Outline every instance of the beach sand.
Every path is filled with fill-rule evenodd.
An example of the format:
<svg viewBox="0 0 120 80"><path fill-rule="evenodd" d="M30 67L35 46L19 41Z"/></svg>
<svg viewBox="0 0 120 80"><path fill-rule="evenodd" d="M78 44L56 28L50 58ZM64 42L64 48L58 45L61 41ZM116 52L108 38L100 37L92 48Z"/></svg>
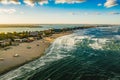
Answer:
<svg viewBox="0 0 120 80"><path fill-rule="evenodd" d="M6 50L0 50L0 74L6 73L7 72L20 66L25 64L26 63L27 63L38 58L43 55L44 55L44 53L45 51L56 38L66 35L73 33L71 32L60 32L62 33L54 34L53 35L49 37L45 37L44 39L34 41L30 43L20 43L20 45L18 46L10 46L10 49Z"/></svg>

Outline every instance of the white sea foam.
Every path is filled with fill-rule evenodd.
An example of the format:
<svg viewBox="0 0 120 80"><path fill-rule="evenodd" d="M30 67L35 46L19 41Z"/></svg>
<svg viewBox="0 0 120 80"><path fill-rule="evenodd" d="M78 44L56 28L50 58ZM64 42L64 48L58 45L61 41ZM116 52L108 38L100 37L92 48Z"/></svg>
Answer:
<svg viewBox="0 0 120 80"><path fill-rule="evenodd" d="M0 76L0 80L11 80L23 77L27 74L25 73L28 73L37 69L38 68L40 69L41 68L47 64L47 63L61 59L65 57L70 56L70 53L69 55L68 51L72 51L74 48L76 43L82 41L82 39L86 38L90 38L87 36L78 36L74 34L70 34L72 35L69 35L57 38L52 45L51 45L49 50L46 55L36 60L24 65L25 66L22 66L15 70L11 71L6 74L2 76ZM64 48L64 52L63 50ZM31 75L33 75L32 73Z"/></svg>
<svg viewBox="0 0 120 80"><path fill-rule="evenodd" d="M106 38L93 38L92 40L96 41L95 42L91 44L88 45L94 49L103 49L103 47L106 43L107 42L110 40Z"/></svg>
<svg viewBox="0 0 120 80"><path fill-rule="evenodd" d="M76 47L76 43L79 43L83 41L83 39L94 40L95 42L91 44L88 45L94 49L102 49L102 47L106 42L107 41L109 40L105 38L101 39L103 38L99 39L101 38L92 38L92 36L79 35L75 34L71 34L71 35L64 36L56 39L52 45L50 47L49 52L48 50L47 54L40 58L36 60L24 65L25 66L22 66L15 70L11 71L6 74L2 76L0 76L0 80L10 80L17 79L23 77L23 78L28 76L33 75L37 68L38 70L38 68L41 69L47 65L47 64L58 60L72 55L69 54L69 51L71 51L75 49ZM25 74L29 73L32 72L32 73L27 75ZM21 79L23 80L25 79Z"/></svg>
<svg viewBox="0 0 120 80"><path fill-rule="evenodd" d="M120 40L120 35L115 35L113 38L116 40Z"/></svg>
<svg viewBox="0 0 120 80"><path fill-rule="evenodd" d="M73 49L74 49L75 40L74 39L76 38L70 38L74 36L72 35L66 35L68 36L64 36L57 39L55 41L51 46L49 50L46 55L36 60L24 65L25 66L22 66L15 70L11 71L6 74L2 76L0 76L0 80L10 80L17 79L22 77L26 77L32 75L33 75L35 70L39 68L40 69L48 63L50 63L50 62L58 60L71 55L67 54L66 53L66 52L65 51L68 51L72 50ZM32 72L33 70L33 74L32 73L29 75L25 75L28 73ZM64 51L64 52L60 52L63 50L60 49L64 49L66 50Z"/></svg>

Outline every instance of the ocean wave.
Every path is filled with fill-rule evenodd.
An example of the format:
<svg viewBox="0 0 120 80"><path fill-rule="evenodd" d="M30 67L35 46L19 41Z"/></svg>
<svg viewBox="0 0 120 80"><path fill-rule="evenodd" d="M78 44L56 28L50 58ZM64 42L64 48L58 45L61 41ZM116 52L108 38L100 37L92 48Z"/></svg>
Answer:
<svg viewBox="0 0 120 80"><path fill-rule="evenodd" d="M103 33L105 34L108 36L107 32L104 30L96 29L98 30L92 29L90 31L88 30L83 30L75 31L73 34L57 38L49 48L46 52L45 55L38 59L22 66L14 70L9 72L4 75L0 76L0 80L26 80L32 76L33 76L41 71L43 71L44 73L44 80L48 78L52 75L55 74L56 74L56 78L55 76L54 80L60 79L59 78L64 76L65 74L62 73L68 73L72 76L68 76L71 78L72 77L73 79L76 74L78 76L74 79L76 80L80 80L78 79L82 77L81 76L82 72L85 72L85 70L91 71L100 70L104 72L105 68L107 70L105 66L104 65L108 66L109 68L109 65L105 65L109 63L111 66L114 64L108 62L111 61L111 57L115 62L116 60L115 56L116 57L119 59L116 55L120 55L116 52L116 54L111 54L118 50L120 50L119 47L118 43L114 41L114 37L108 38L110 37L104 37ZM119 39L119 35L118 34L115 38ZM48 69L47 70L45 73L44 70L44 69ZM113 52L108 51L111 50L113 50ZM108 34L111 35L109 31ZM51 65L55 65L53 66L51 68ZM99 31L101 31L104 33L101 32ZM97 34L92 34L95 33ZM104 69L102 68L105 67ZM116 32L115 30L114 32ZM114 45L114 49L113 47ZM61 76L60 74L61 72ZM46 78L46 74L47 76ZM118 29L117 30L118 32ZM102 36L101 35L102 33Z"/></svg>

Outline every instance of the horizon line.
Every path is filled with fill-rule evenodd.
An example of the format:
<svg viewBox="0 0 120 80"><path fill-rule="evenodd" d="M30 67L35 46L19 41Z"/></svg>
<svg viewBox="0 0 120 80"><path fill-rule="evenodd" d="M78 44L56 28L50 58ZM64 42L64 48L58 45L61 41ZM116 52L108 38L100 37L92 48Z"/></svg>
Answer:
<svg viewBox="0 0 120 80"><path fill-rule="evenodd" d="M69 25L93 25L91 24L96 25L120 25L120 24L114 24L102 23L104 24L100 23L95 23L97 24L93 23L54 23L56 24L52 23L5 23L7 24L3 23L0 23L0 25L57 25L62 24L66 25L64 24Z"/></svg>

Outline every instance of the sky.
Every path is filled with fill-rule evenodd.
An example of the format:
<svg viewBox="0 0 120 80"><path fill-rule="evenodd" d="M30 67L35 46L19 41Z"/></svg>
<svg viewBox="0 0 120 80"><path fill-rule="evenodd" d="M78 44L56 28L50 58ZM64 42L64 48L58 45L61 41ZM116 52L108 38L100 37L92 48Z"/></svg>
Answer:
<svg viewBox="0 0 120 80"><path fill-rule="evenodd" d="M0 24L120 24L120 0L0 0Z"/></svg>

